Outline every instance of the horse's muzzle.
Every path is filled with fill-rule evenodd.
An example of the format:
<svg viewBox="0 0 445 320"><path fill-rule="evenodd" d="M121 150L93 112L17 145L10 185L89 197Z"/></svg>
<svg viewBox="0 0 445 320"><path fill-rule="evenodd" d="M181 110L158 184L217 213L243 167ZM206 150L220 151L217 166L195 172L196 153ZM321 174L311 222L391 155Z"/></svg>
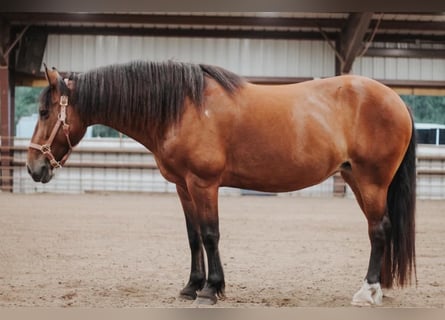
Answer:
<svg viewBox="0 0 445 320"><path fill-rule="evenodd" d="M28 172L34 181L37 182L48 183L52 178L54 176L52 167L48 161L49 160L43 159L34 164L28 164L26 165L27 169Z"/></svg>

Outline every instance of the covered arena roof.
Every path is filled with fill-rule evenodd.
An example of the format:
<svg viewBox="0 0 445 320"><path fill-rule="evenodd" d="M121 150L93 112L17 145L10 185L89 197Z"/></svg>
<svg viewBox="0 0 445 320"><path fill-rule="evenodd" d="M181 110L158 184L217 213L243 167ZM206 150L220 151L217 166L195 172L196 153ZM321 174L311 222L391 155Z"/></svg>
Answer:
<svg viewBox="0 0 445 320"><path fill-rule="evenodd" d="M337 57L337 74L350 72L354 59L358 56L378 57L445 58L445 13L388 13L358 12L354 13L304 12L192 12L88 13L20 12L0 13L1 32L11 40L2 44L3 52L11 48L13 40L20 42L22 37L27 37L32 44L34 55L27 54L26 59L22 58L28 66L21 66L19 71L32 74L41 63L42 53L48 34L81 35L153 36L164 37L282 39L313 40L327 41ZM0 63L4 65L7 61L2 57Z"/></svg>
<svg viewBox="0 0 445 320"><path fill-rule="evenodd" d="M50 33L137 35L216 37L258 38L309 39L325 39L324 33L329 39L334 40L354 28L362 27L366 29L365 34L369 38L374 34L374 41L399 42L421 42L445 44L445 13L315 13L293 12L270 12L266 13L250 12L202 12L198 13L190 12L185 13L159 12L157 13L0 13L0 17L15 27L30 25L44 27L43 30Z"/></svg>

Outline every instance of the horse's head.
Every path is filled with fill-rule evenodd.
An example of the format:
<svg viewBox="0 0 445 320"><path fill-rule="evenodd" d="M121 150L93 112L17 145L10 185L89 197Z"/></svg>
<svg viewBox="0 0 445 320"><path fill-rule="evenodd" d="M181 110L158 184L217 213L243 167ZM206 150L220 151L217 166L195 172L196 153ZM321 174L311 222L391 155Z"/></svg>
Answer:
<svg viewBox="0 0 445 320"><path fill-rule="evenodd" d="M48 183L53 176L53 169L61 167L65 162L71 152L73 146L77 144L86 132L86 127L82 122L77 111L71 106L73 93L73 88L71 84L60 76L56 69L48 70L45 64L45 72L49 85L43 91L41 95L39 107L39 118L34 131L29 147L27 159L27 168L29 173L36 182Z"/></svg>

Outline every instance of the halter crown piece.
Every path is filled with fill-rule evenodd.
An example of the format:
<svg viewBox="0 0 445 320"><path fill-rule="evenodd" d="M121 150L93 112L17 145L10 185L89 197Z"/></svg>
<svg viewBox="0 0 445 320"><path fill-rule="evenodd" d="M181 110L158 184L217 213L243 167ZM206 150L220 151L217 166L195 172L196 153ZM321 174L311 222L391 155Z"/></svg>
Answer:
<svg viewBox="0 0 445 320"><path fill-rule="evenodd" d="M60 107L60 111L58 115L58 120L54 127L48 140L45 144L41 145L31 142L28 147L41 151L44 156L48 159L50 163L53 168L61 168L64 164L68 158L72 151L73 147L70 140L69 133L69 126L66 122L66 108L68 105L68 96L62 95L59 102ZM63 157L60 161L57 161L51 151L51 146L55 137L59 130L61 125L62 125L63 132L66 137L69 146L69 150Z"/></svg>

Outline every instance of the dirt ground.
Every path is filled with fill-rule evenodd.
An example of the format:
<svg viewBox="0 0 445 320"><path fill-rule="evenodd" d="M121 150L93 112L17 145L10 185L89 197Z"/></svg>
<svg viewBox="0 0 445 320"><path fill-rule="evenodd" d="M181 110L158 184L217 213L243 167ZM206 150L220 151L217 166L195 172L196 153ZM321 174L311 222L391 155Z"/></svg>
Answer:
<svg viewBox="0 0 445 320"><path fill-rule="evenodd" d="M194 307L190 301L183 301L177 295L188 279L190 261L185 224L178 198L174 195L138 194L94 194L72 195L40 194L29 195L0 193L0 307ZM307 198L275 196L222 196L220 200L220 224L221 236L220 249L226 277L226 298L218 302L217 307L349 307L352 296L360 287L367 268L370 246L368 241L366 221L354 200L333 198ZM418 201L417 220L417 269L418 285L400 289L384 290L384 307L445 307L445 201Z"/></svg>

